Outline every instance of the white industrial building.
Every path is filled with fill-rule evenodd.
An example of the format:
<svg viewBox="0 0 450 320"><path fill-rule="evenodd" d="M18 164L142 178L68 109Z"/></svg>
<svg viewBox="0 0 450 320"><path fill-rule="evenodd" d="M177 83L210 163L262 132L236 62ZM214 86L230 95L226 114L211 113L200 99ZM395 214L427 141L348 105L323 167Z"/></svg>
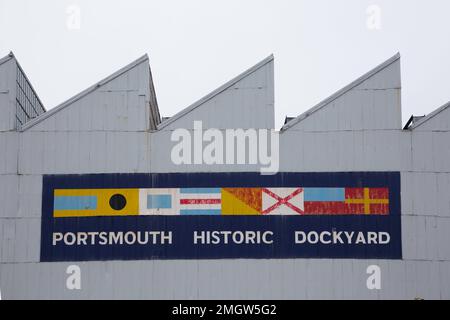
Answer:
<svg viewBox="0 0 450 320"><path fill-rule="evenodd" d="M399 172L401 181L401 259L276 258L272 259L162 259L41 262L41 252L43 193L43 177L47 175L249 172L260 172L256 165L177 165L171 162L171 133L178 128L192 130L194 121L202 121L204 129L274 129L274 57L270 56L169 119L161 120L147 54L58 106L46 111L13 54L0 60L0 289L2 299L292 299L450 299L450 103L424 117L414 118L402 129L400 55L396 55L301 115L288 121L280 131L280 172L293 173ZM81 268L82 290L67 290L67 267L75 264ZM372 265L381 267L381 290L369 290L367 286L367 268Z"/></svg>

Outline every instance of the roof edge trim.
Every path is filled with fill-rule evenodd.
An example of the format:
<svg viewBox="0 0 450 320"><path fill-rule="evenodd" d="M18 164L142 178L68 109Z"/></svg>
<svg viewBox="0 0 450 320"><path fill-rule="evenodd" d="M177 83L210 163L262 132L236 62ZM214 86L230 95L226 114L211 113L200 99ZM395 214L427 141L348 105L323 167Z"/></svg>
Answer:
<svg viewBox="0 0 450 320"><path fill-rule="evenodd" d="M107 77L86 89L62 103L44 113L32 120L27 123L22 127L21 131L25 131L31 128L46 119L50 117L91 93L96 90L100 87L108 83L113 80L142 63L149 60L148 54L146 54L134 61Z"/></svg>
<svg viewBox="0 0 450 320"><path fill-rule="evenodd" d="M413 130L420 126L429 120L430 120L445 110L450 107L450 101L445 104L432 112L423 118L418 121L409 128L409 130Z"/></svg>
<svg viewBox="0 0 450 320"><path fill-rule="evenodd" d="M235 84L274 60L274 55L272 54L266 58L255 65L221 86L189 106L168 119L160 123L157 128L159 130L164 128L197 108L213 98L231 87Z"/></svg>
<svg viewBox="0 0 450 320"><path fill-rule="evenodd" d="M404 130L409 130L409 128L414 119L414 115L411 115L411 116L405 125L403 129Z"/></svg>
<svg viewBox="0 0 450 320"><path fill-rule="evenodd" d="M289 122L281 128L281 132L287 130L311 115L312 114L318 111L330 103L356 87L361 84L368 79L381 71L397 61L401 58L400 52L387 60L365 74L338 91L308 110Z"/></svg>

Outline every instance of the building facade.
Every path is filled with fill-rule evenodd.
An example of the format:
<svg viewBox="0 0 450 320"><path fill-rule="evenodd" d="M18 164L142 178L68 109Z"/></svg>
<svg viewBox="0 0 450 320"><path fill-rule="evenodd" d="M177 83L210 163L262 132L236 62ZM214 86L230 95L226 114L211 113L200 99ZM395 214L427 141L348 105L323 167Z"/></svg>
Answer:
<svg viewBox="0 0 450 320"><path fill-rule="evenodd" d="M3 299L364 299L450 299L450 103L425 117L414 118L402 129L400 56L396 55L298 117L288 120L279 132L279 174L261 176L259 164L194 163L181 165L173 162L174 132L183 129L194 136L196 123L201 122L202 130L213 129L222 132L232 129L274 130L274 57L270 56L174 116L161 121L148 58L144 56L53 109L46 111L12 53L0 61L0 270L0 288ZM294 221L324 236L319 245L295 246L266 239L268 246L218 246L206 249L185 245L144 249L129 245L107 248L87 243L92 238L64 238L67 232L99 232L102 226L109 231L141 230L143 225L167 231L172 224L176 230L174 237L202 226L202 231L243 229L255 232L274 228L280 232L280 242ZM222 204L213 196L207 195L209 213L218 213L221 217L180 216L195 203L195 198L177 202L179 216L164 215L165 209L171 208L165 201L199 189L203 193L215 187ZM369 237L347 246L328 246L338 225L353 231L364 230ZM325 194L335 203L340 196L346 205L324 217L327 204L318 209L306 209ZM239 192L255 196L260 202L242 209L235 202L225 210L225 197L243 198ZM81 290L67 289L68 269L71 265L79 266L81 273ZM273 210L278 206L285 206L279 217L226 217L222 215L255 210L255 216ZM379 266L381 288L369 290L370 266ZM290 209L298 212L303 220L282 216ZM264 210L267 193L278 201ZM122 217L107 217L110 210L123 213ZM105 193L110 207L100 210ZM127 199L114 197L120 188ZM148 202L142 210L142 191ZM370 244L370 237L376 234L381 237ZM361 189L361 196L348 195ZM295 196L302 194L302 199L295 203ZM389 241L379 240L387 233ZM146 217L128 217L144 213Z"/></svg>

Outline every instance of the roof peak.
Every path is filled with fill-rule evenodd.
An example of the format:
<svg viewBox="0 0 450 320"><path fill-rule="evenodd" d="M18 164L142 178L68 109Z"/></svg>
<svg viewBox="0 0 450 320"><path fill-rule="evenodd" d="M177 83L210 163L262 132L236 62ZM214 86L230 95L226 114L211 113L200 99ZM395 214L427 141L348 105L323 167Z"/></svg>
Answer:
<svg viewBox="0 0 450 320"><path fill-rule="evenodd" d="M416 121L407 129L412 130L413 130L420 126L429 120L430 120L445 110L450 107L450 101L438 108L429 114L420 118L420 119Z"/></svg>
<svg viewBox="0 0 450 320"><path fill-rule="evenodd" d="M267 57L252 67L243 72L234 78L213 91L176 114L158 125L158 130L164 128L197 108L218 95L231 87L243 79L261 68L270 62L274 61L274 55L272 54Z"/></svg>
<svg viewBox="0 0 450 320"><path fill-rule="evenodd" d="M400 59L401 57L400 53L396 53L396 54L376 67L374 68L346 86L320 102L316 105L289 122L281 128L281 131L284 131L292 127L303 120L308 117L312 114L318 111L330 103L356 87L374 75L378 73Z"/></svg>
<svg viewBox="0 0 450 320"><path fill-rule="evenodd" d="M27 130L58 112L73 104L75 102L86 96L100 87L108 83L113 80L142 63L149 60L148 54L144 54L144 55L122 68L105 78L101 80L62 103L53 108L36 118L32 120L22 127L22 131Z"/></svg>

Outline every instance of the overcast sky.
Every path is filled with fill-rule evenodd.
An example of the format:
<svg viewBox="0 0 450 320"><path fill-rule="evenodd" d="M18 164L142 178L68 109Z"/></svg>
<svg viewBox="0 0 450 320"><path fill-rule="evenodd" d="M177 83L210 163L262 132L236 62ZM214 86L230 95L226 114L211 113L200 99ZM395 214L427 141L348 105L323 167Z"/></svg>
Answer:
<svg viewBox="0 0 450 320"><path fill-rule="evenodd" d="M450 100L450 0L444 0L278 0L274 1L252 0L166 0L162 1L134 0L119 1L103 0L0 0L0 56L14 52L47 109L52 108L146 53L149 55L161 114L165 116L173 115L272 53L275 55L275 98L276 128L280 128L285 115L295 116L302 113L396 53L402 53L403 124L411 114L419 115L427 114Z"/></svg>

